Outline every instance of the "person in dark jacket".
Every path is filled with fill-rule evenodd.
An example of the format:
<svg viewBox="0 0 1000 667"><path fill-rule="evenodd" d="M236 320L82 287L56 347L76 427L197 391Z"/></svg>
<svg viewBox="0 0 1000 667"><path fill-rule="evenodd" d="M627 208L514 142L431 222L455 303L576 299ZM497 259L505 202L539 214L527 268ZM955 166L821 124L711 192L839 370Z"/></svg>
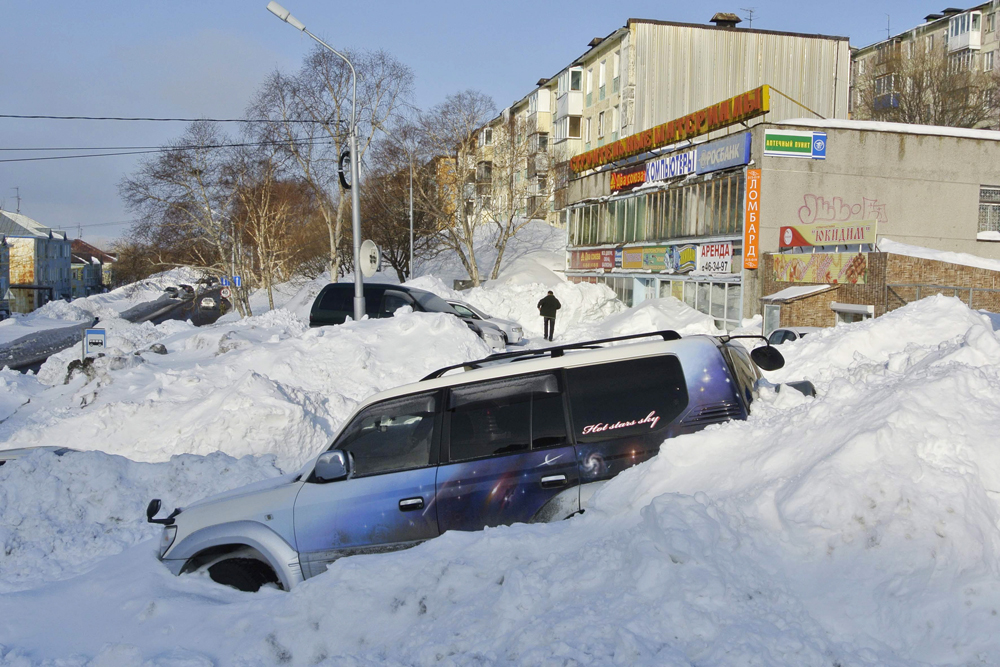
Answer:
<svg viewBox="0 0 1000 667"><path fill-rule="evenodd" d="M556 314L557 310L561 308L561 304L552 291L548 291L548 294L539 301L537 305L540 314L543 318L544 322L544 338L549 341L553 341Z"/></svg>

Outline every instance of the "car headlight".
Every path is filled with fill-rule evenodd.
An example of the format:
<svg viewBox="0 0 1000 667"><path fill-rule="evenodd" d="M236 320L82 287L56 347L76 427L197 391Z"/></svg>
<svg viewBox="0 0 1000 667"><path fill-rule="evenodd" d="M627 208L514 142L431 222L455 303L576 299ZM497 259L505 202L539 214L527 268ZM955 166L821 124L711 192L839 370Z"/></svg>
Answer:
<svg viewBox="0 0 1000 667"><path fill-rule="evenodd" d="M160 536L159 549L159 554L161 558L171 546L177 534L177 526L165 526Z"/></svg>

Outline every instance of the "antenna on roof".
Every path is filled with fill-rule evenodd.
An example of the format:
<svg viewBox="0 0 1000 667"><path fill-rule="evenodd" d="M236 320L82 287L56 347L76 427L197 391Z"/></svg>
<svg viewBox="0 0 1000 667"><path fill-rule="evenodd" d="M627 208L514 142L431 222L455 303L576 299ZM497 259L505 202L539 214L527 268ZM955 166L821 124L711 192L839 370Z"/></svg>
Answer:
<svg viewBox="0 0 1000 667"><path fill-rule="evenodd" d="M746 17L748 21L748 28L752 28L753 15L754 15L756 8L754 7L747 8L741 8L742 11L746 12Z"/></svg>
<svg viewBox="0 0 1000 667"><path fill-rule="evenodd" d="M890 15L886 14L887 21L886 28L887 35L887 39L890 39L891 35L890 26Z"/></svg>
<svg viewBox="0 0 1000 667"><path fill-rule="evenodd" d="M19 192L19 188L20 187L16 186L10 189L15 189L16 195L17 206L16 209L16 213L20 214L20 208L21 198Z"/></svg>

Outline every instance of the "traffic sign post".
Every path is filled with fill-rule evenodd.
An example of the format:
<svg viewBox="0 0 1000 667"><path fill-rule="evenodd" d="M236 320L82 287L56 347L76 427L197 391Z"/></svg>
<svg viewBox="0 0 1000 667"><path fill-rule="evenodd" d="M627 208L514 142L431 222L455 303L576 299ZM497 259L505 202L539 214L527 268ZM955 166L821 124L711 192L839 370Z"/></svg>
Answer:
<svg viewBox="0 0 1000 667"><path fill-rule="evenodd" d="M91 353L103 352L106 348L106 329L85 329L83 333L83 343L82 358L85 359Z"/></svg>
<svg viewBox="0 0 1000 667"><path fill-rule="evenodd" d="M242 280L241 276L233 276L233 285L237 288L241 288L242 286Z"/></svg>
<svg viewBox="0 0 1000 667"><path fill-rule="evenodd" d="M223 287L220 292L222 298L223 298L227 299L231 297L231 291L229 287Z"/></svg>

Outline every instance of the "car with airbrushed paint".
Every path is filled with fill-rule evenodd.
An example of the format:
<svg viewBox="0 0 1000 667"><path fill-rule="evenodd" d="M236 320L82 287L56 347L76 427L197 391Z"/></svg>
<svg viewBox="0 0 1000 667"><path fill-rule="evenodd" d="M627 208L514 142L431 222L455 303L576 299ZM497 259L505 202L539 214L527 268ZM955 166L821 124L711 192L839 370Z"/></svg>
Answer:
<svg viewBox="0 0 1000 667"><path fill-rule="evenodd" d="M419 382L383 392L364 401L334 437L330 446L297 472L211 497L157 519L162 503L153 499L147 509L147 521L163 524L158 556L175 575L205 568L214 581L252 591L270 583L286 589L323 572L334 560L347 556L393 551L413 546L451 530L472 531L498 525L559 520L583 512L596 489L617 474L656 455L665 441L729 420L747 418L761 378L760 368L771 371L784 365L781 353L767 344L750 351L729 336L680 336L672 330L500 354L435 371Z"/></svg>

